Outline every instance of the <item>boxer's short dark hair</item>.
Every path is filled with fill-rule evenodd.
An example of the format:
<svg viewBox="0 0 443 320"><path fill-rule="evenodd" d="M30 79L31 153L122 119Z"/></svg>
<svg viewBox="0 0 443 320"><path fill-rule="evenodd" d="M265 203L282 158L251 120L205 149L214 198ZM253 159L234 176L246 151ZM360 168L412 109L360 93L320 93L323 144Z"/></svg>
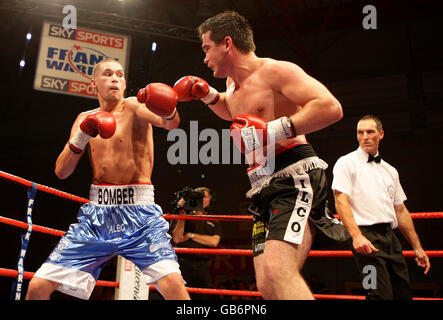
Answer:
<svg viewBox="0 0 443 320"><path fill-rule="evenodd" d="M199 36L202 38L203 34L209 31L211 32L210 39L218 45L223 41L226 36L231 37L235 46L240 52L245 53L255 51L256 47L253 38L253 33L252 28L246 18L234 11L225 11L214 16L208 19L198 27Z"/></svg>
<svg viewBox="0 0 443 320"><path fill-rule="evenodd" d="M97 73L98 70L101 65L102 64L106 62L111 62L109 61L115 62L121 65L121 63L117 60L113 58L107 57L109 58L105 58L96 64L93 69L92 78L94 79L96 77Z"/></svg>

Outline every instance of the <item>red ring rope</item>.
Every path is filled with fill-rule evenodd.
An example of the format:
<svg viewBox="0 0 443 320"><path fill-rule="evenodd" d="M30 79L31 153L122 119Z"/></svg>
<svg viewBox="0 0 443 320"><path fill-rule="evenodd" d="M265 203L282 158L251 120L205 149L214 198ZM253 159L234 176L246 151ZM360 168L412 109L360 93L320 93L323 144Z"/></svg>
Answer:
<svg viewBox="0 0 443 320"><path fill-rule="evenodd" d="M167 219L198 220L210 220L233 221L247 221L252 220L252 215L239 215L235 214L227 215L203 215L197 216L164 214L164 218ZM49 187L36 183L37 189L41 191L45 192L67 199L82 203L86 203L90 201L89 200L78 196L72 195L68 193ZM28 187L32 187L32 182L28 180L22 178L5 172L0 170L0 177L17 183ZM420 212L418 213L411 213L411 217L416 219L420 219L443 218L443 212Z"/></svg>
<svg viewBox="0 0 443 320"><path fill-rule="evenodd" d="M252 255L252 250L244 249L213 249L209 248L205 249L199 248L174 248L177 253L192 254L207 254L230 255ZM353 257L352 251L340 250L311 250L308 256L315 257ZM49 234L60 236L64 236L65 232L33 224L33 231ZM26 229L28 228L28 224L20 221L0 216L0 223L3 223ZM425 252L430 257L443 257L443 250L430 250ZM414 257L415 255L413 251L405 251L403 253L405 257Z"/></svg>
<svg viewBox="0 0 443 320"><path fill-rule="evenodd" d="M82 203L86 203L90 201L89 200L78 196L72 195L62 191L36 183L37 190L38 190L51 194L55 195L59 197L71 200ZM28 180L18 177L2 171L0 171L0 178L2 178L21 184L25 186L30 187L32 186L32 182Z"/></svg>
<svg viewBox="0 0 443 320"><path fill-rule="evenodd" d="M189 293L210 294L226 295L245 296L250 296L261 297L261 293L257 291L235 290L222 289L200 288L196 288L188 287L186 288ZM365 296L346 295L328 294L312 294L317 299L330 299L353 300L365 300ZM16 277L18 275L18 271L9 269L0 268L0 276L12 277ZM118 282L98 280L96 284L98 286L111 287L116 288L120 286ZM443 301L443 298L414 297L413 300L438 300ZM28 272L24 271L24 279L30 279L34 276L34 272ZM149 289L152 290L156 290L155 286L150 286Z"/></svg>
<svg viewBox="0 0 443 320"><path fill-rule="evenodd" d="M32 230L38 232L54 235L59 236L63 236L66 232L41 226L34 224L32 226ZM17 220L0 216L0 223L8 224L14 226L21 228L26 229L28 228L28 224Z"/></svg>
<svg viewBox="0 0 443 320"><path fill-rule="evenodd" d="M162 216L167 220L203 220L208 221L206 220L228 221L251 221L252 219L252 215L179 215L169 214L169 213Z"/></svg>

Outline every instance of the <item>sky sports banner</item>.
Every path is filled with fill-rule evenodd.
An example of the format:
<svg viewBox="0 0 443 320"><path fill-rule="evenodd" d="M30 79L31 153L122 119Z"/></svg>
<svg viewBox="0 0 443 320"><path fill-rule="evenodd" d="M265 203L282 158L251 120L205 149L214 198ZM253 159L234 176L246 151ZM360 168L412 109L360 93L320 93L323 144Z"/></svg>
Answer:
<svg viewBox="0 0 443 320"><path fill-rule="evenodd" d="M36 75L34 81L34 90L46 91L63 94L67 94L91 98L96 98L96 91L90 86L90 82L94 65L105 58L109 57L117 59L122 65L127 76L128 65L128 61L130 53L130 36L117 34L91 29L79 27L75 29L65 29L61 24L45 21L43 24Z"/></svg>

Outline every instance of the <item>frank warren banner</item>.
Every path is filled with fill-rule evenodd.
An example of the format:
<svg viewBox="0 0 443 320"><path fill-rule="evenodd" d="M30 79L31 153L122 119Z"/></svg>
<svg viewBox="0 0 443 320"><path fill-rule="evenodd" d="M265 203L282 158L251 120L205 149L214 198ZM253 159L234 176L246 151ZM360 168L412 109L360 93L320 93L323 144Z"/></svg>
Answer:
<svg viewBox="0 0 443 320"><path fill-rule="evenodd" d="M34 81L34 89L44 91L93 98L97 97L94 89L90 86L90 82L94 65L107 57L116 58L122 65L127 75L130 43L130 36L122 35L107 32L79 27L76 29L65 29L59 24L46 21L43 24L36 74Z"/></svg>

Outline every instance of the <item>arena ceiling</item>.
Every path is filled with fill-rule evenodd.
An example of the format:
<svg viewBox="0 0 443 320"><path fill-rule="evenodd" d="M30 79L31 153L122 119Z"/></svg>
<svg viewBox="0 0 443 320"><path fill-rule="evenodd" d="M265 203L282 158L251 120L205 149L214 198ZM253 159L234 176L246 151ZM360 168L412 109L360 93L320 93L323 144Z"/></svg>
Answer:
<svg viewBox="0 0 443 320"><path fill-rule="evenodd" d="M167 38L180 41L199 43L196 27L207 18L225 10L234 10L247 17L253 27L256 42L277 40L285 43L288 49L308 63L353 31L361 27L364 15L362 11L367 4L374 5L378 12L378 18L383 25L400 21L406 22L441 14L443 7L443 1L421 0L392 0L388 1L378 0L374 1L362 0L93 0L1 0L0 5L0 15L3 21L11 19L23 22L47 19L62 21L64 15L62 11L65 5L70 4L76 6L78 24L111 31ZM1 34L9 34L17 31L13 24L4 23L0 26ZM336 31L333 39L325 40L325 32ZM13 49L6 46L3 53L5 55Z"/></svg>
<svg viewBox="0 0 443 320"><path fill-rule="evenodd" d="M77 8L77 18L80 23L114 29L151 34L187 41L199 42L194 28L209 17L225 10L234 10L247 17L252 24L258 38L265 39L280 36L296 41L298 37L308 33L317 33L319 37L324 30L353 28L361 26L362 14L362 9L365 5L372 4L379 10L383 12L383 21L403 20L440 13L432 4L438 5L438 1L424 0L398 0L382 1L342 0L165 0L97 0L93 1L83 0L2 0L0 4L0 12L4 17L8 12L34 16L38 16L60 20L63 16L62 10L65 5L70 4Z"/></svg>

